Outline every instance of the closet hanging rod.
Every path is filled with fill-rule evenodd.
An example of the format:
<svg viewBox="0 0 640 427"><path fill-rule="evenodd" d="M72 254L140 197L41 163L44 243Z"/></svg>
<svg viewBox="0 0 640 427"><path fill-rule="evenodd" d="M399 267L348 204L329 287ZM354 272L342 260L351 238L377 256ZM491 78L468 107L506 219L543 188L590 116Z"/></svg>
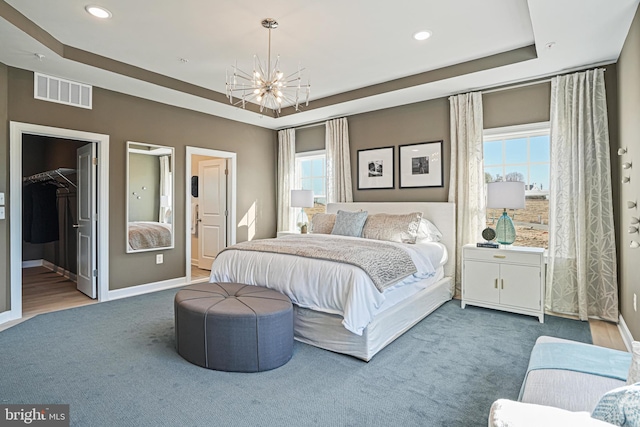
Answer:
<svg viewBox="0 0 640 427"><path fill-rule="evenodd" d="M59 177L65 180L69 184L76 188L78 187L76 185L65 176L77 173L76 169L66 168L60 168L52 170L43 172L26 177L23 178L23 182L29 181L34 182L43 181L48 179L55 180Z"/></svg>

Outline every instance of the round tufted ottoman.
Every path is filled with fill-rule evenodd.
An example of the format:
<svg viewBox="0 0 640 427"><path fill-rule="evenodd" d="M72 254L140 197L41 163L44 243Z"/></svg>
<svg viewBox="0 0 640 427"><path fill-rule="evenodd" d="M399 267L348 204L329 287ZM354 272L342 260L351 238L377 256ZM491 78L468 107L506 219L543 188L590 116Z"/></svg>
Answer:
<svg viewBox="0 0 640 427"><path fill-rule="evenodd" d="M176 348L179 354L188 361L206 368L224 371L243 372L258 372L280 367L290 360L293 350L293 311L292 304L288 297L276 291L262 287L232 283L203 283L185 287L176 294L174 302L175 314Z"/></svg>

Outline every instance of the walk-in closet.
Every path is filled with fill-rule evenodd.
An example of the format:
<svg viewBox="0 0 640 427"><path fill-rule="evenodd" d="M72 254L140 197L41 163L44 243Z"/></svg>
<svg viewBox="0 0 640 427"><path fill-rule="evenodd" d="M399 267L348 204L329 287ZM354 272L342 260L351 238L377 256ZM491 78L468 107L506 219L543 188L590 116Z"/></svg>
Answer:
<svg viewBox="0 0 640 427"><path fill-rule="evenodd" d="M77 221L78 217L77 188L77 149L88 143L81 141L33 135L24 135L22 143L22 168L23 174L22 197L22 254L23 266L22 301L23 315L27 316L91 303L95 301L76 289L78 265Z"/></svg>

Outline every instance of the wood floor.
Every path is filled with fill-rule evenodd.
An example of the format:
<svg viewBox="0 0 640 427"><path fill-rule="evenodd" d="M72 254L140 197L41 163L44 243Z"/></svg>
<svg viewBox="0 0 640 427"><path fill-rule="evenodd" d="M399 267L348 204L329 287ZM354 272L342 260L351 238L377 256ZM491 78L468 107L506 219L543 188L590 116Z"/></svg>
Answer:
<svg viewBox="0 0 640 427"><path fill-rule="evenodd" d="M23 268L23 320L35 315L70 308L97 303L76 289L76 283L44 267ZM589 322L594 344L623 351L627 351L626 347L616 324L610 322L595 320L590 320ZM192 280L209 277L210 271L192 267ZM6 324L0 330L10 326Z"/></svg>
<svg viewBox="0 0 640 427"><path fill-rule="evenodd" d="M22 269L23 284L22 289L23 309L23 317L31 317L34 315L75 307L87 305L96 303L97 301L90 298L76 289L76 283L44 267L34 267Z"/></svg>

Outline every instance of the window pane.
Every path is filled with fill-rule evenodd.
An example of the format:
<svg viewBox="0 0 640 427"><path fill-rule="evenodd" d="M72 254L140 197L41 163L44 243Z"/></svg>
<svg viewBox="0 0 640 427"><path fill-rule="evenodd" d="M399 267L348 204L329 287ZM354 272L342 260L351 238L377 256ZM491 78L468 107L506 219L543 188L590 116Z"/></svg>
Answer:
<svg viewBox="0 0 640 427"><path fill-rule="evenodd" d="M484 155L484 165L494 165L503 163L502 154L502 141L493 141L489 142L485 142L483 151Z"/></svg>
<svg viewBox="0 0 640 427"><path fill-rule="evenodd" d="M301 189L306 190L311 190L313 189L312 186L313 185L312 180L313 179L301 179Z"/></svg>
<svg viewBox="0 0 640 427"><path fill-rule="evenodd" d="M505 174L506 181L520 181L528 184L527 167L528 166L525 165L521 166L506 166L505 170L506 176Z"/></svg>
<svg viewBox="0 0 640 427"><path fill-rule="evenodd" d="M532 165L530 168L530 180L529 184L532 185L532 189L548 192L549 188L550 170L548 163L544 165Z"/></svg>
<svg viewBox="0 0 640 427"><path fill-rule="evenodd" d="M503 176L503 168L501 167L486 167L484 168L485 174L485 182L488 182L501 181Z"/></svg>
<svg viewBox="0 0 640 427"><path fill-rule="evenodd" d="M314 159L312 162L312 175L315 177L323 176L325 175L324 164L324 160L322 159Z"/></svg>
<svg viewBox="0 0 640 427"><path fill-rule="evenodd" d="M527 138L520 138L518 139L511 139L505 141L505 149L506 157L505 162L506 164L523 163L527 162Z"/></svg>
<svg viewBox="0 0 640 427"><path fill-rule="evenodd" d="M530 138L530 162L550 162L550 149L549 136L547 135L545 136L539 136Z"/></svg>
<svg viewBox="0 0 640 427"><path fill-rule="evenodd" d="M322 178L316 178L314 179L313 180L313 189L314 195L325 195L325 180Z"/></svg>
<svg viewBox="0 0 640 427"><path fill-rule="evenodd" d="M310 177L311 175L311 162L307 160L302 160L301 163L301 177Z"/></svg>

